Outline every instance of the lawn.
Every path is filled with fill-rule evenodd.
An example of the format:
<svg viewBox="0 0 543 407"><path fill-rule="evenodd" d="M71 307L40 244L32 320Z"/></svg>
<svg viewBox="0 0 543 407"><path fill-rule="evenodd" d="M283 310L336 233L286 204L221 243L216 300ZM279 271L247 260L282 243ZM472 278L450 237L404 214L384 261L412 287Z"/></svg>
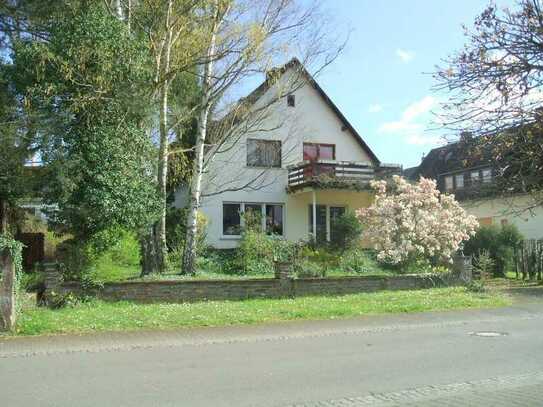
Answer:
<svg viewBox="0 0 543 407"><path fill-rule="evenodd" d="M118 331L144 329L164 329L251 324L308 319L316 320L355 317L365 315L391 313L407 313L429 311L440 311L473 308L486 308L510 305L509 297L495 292L473 293L462 287L438 288L414 291L385 291L374 293L327 297L308 297L292 299L278 299L268 300L260 299L240 301L220 301L178 304L139 304L127 302L108 303L96 300L74 306L56 310L40 308L26 304L18 321L17 335L36 335L72 333L76 334L103 331Z"/></svg>

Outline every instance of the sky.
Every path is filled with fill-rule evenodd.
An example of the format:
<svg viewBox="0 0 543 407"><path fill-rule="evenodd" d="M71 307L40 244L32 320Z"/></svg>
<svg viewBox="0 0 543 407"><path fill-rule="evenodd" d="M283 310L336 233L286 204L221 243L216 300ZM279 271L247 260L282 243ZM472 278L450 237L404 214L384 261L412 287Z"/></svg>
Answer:
<svg viewBox="0 0 543 407"><path fill-rule="evenodd" d="M382 162L401 164L406 168L419 164L423 154L444 143L446 132L435 130L433 112L438 112L439 102L447 95L432 92L433 79L430 74L444 58L463 47L465 40L461 24L471 26L475 18L488 4L488 0L323 0L339 24L351 27L352 31L347 47L337 60L316 78L321 86L376 154ZM498 6L511 6L513 1L497 0Z"/></svg>

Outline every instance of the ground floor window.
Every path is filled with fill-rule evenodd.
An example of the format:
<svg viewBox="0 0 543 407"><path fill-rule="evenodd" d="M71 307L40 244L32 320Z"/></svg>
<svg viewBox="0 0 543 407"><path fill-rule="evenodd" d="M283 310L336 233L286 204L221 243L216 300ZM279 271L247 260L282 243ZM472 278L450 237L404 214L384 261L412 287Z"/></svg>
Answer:
<svg viewBox="0 0 543 407"><path fill-rule="evenodd" d="M284 235L284 205L279 203L223 203L223 235L228 236L240 236L246 221L255 223L257 228L270 235Z"/></svg>
<svg viewBox="0 0 543 407"><path fill-rule="evenodd" d="M223 206L223 235L232 236L239 235L241 232L241 205L238 203L224 203Z"/></svg>
<svg viewBox="0 0 543 407"><path fill-rule="evenodd" d="M346 208L339 206L316 205L316 238L317 242L333 241L335 237L334 234L336 222L339 217L345 213ZM310 236L313 236L313 205L310 203L308 212L309 214L308 223Z"/></svg>

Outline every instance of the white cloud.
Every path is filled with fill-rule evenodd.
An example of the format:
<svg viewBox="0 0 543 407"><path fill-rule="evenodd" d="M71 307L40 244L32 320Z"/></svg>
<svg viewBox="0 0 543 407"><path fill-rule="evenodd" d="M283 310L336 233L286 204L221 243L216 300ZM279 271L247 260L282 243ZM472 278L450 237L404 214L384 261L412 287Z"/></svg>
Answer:
<svg viewBox="0 0 543 407"><path fill-rule="evenodd" d="M445 145L446 141L443 137L436 135L431 135L418 133L414 133L407 136L405 141L409 144L416 145L429 145L434 146Z"/></svg>
<svg viewBox="0 0 543 407"><path fill-rule="evenodd" d="M404 138L405 142L409 144L424 145L438 145L444 143L440 136L425 134L425 123L419 120L428 114L437 103L436 99L431 96L427 96L411 104L403 111L400 120L383 123L378 129L380 133L397 134Z"/></svg>
<svg viewBox="0 0 543 407"><path fill-rule="evenodd" d="M428 113L436 103L436 99L431 96L427 96L419 101L413 103L407 107L404 111L402 115L402 121L410 122L414 120L421 115Z"/></svg>
<svg viewBox="0 0 543 407"><path fill-rule="evenodd" d="M411 61L415 57L415 53L412 51L410 51L398 48L396 51L396 54L400 59L403 63L407 63Z"/></svg>
<svg viewBox="0 0 543 407"><path fill-rule="evenodd" d="M378 113L382 111L383 111L383 106L379 104L371 104L368 109L368 112L371 113Z"/></svg>

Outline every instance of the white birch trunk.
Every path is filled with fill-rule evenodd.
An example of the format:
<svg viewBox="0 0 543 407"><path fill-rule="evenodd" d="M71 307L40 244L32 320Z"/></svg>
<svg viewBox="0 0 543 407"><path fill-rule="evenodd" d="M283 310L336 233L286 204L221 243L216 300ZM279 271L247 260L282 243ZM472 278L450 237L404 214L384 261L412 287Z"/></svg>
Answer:
<svg viewBox="0 0 543 407"><path fill-rule="evenodd" d="M157 246L156 250L158 270L157 271L163 273L166 269L167 252L166 235L167 188L168 156L169 152L168 101L170 81L168 77L170 68L170 63L172 43L172 31L170 25L170 21L172 5L172 0L168 1L168 11L166 19L166 41L164 49L163 60L161 65L162 71L160 89L160 119L159 128L160 136L158 164L158 182L161 208L159 220L156 229L156 234Z"/></svg>
<svg viewBox="0 0 543 407"><path fill-rule="evenodd" d="M193 165L190 200L190 206L187 220L185 245L183 257L182 274L195 274L195 262L197 251L197 241L198 227L197 216L201 201L201 192L204 163L205 144L207 136L207 125L210 108L210 98L212 89L213 61L215 51L217 32L220 25L218 10L217 10L204 65L202 87L202 94L198 124L198 134L195 149L195 156Z"/></svg>

